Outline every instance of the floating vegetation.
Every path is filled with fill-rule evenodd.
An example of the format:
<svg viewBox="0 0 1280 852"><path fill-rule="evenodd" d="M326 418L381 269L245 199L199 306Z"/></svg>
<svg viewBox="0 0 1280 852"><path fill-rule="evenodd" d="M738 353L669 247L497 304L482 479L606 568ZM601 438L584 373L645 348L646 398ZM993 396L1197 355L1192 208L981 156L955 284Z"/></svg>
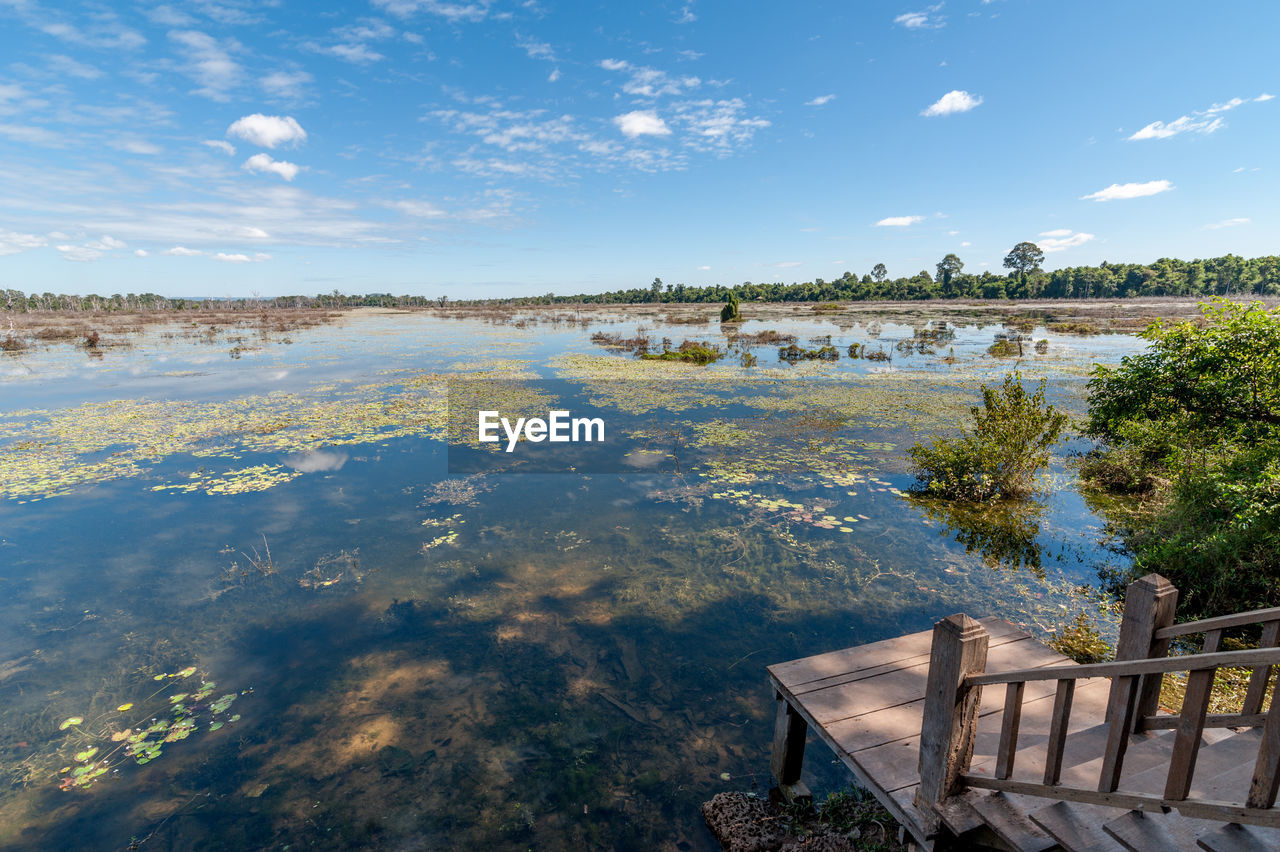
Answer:
<svg viewBox="0 0 1280 852"><path fill-rule="evenodd" d="M803 360L814 360L835 361L839 359L839 350L833 345L824 345L816 349L806 349L794 344L779 348L779 360L785 362L793 362Z"/></svg>
<svg viewBox="0 0 1280 852"><path fill-rule="evenodd" d="M189 474L189 481L184 483L159 485L151 488L152 491L194 492L201 491L210 495L227 495L263 491L292 480L302 475L299 471L285 470L284 465L273 465L263 464L245 468L229 470L217 475L196 472Z"/></svg>
<svg viewBox="0 0 1280 852"><path fill-rule="evenodd" d="M460 533L453 531L422 543L421 550L424 552L446 544L455 544Z"/></svg>
<svg viewBox="0 0 1280 852"><path fill-rule="evenodd" d="M478 495L490 490L491 486L484 482L482 474L476 474L465 478L443 480L431 486L429 492L423 500L421 505L428 505L441 503L452 505L476 505Z"/></svg>
<svg viewBox="0 0 1280 852"><path fill-rule="evenodd" d="M163 693L196 673L196 666L189 666L173 673L161 673L151 679L168 682L144 698L119 705L117 712L125 712L139 706L138 721L121 729L114 720L97 720L91 727L83 728L84 718L74 716L63 723L59 730L76 729L56 751L65 755L68 749L77 748L72 757L73 763L58 769L60 790L88 789L109 772L130 759L138 766L143 766L163 756L165 746L188 739L206 723L210 731L221 729L224 723L219 717L226 713L241 694L231 692L209 702L217 685L212 681L203 681L195 692ZM234 722L241 718L237 715L225 721Z"/></svg>

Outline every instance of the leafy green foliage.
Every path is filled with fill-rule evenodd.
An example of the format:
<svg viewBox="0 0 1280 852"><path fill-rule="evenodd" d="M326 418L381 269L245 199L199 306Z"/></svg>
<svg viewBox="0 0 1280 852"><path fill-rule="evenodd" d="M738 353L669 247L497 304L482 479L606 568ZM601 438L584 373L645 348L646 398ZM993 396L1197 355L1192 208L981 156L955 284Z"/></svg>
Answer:
<svg viewBox="0 0 1280 852"><path fill-rule="evenodd" d="M739 301L736 293L730 291L727 301L721 311L720 318L721 322L742 322L742 317L740 311Z"/></svg>
<svg viewBox="0 0 1280 852"><path fill-rule="evenodd" d="M930 444L917 444L908 450L921 491L934 496L972 501L1020 497L1030 493L1035 475L1047 465L1050 448L1059 438L1068 417L1045 401L1043 378L1032 395L1022 387L1020 372L1007 374L1001 387L983 386L983 406L970 408L975 423L955 438L934 438Z"/></svg>
<svg viewBox="0 0 1280 852"><path fill-rule="evenodd" d="M1180 588L1180 613L1193 618L1280 604L1280 309L1268 311L1259 303L1246 305L1217 300L1202 307L1206 323L1154 324L1142 334L1152 344L1146 353L1125 358L1117 368L1097 368L1089 387L1091 408L1086 431L1105 442L1080 468L1083 476L1106 491L1147 493L1141 510L1113 511L1113 522L1134 554L1134 575L1158 571Z"/></svg>

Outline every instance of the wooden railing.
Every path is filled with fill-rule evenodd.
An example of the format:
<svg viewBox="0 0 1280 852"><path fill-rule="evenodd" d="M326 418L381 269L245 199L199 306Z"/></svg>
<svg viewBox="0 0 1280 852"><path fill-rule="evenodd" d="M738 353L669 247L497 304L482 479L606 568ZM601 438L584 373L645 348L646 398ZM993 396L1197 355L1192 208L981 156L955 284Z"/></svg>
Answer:
<svg viewBox="0 0 1280 852"><path fill-rule="evenodd" d="M1280 784L1280 702L1273 697L1269 711L1261 713L1273 666L1280 665L1280 607L1176 625L1172 624L1177 591L1159 575L1149 575L1129 586L1115 662L984 673L988 637L979 624L966 616L953 616L935 625L920 749L921 784L915 800L923 812L936 814L949 797L968 787L1145 810L1166 811L1173 807L1191 817L1280 827L1280 812L1274 808ZM1205 727L1262 727L1262 735L1245 802L1196 800L1189 796ZM1077 680L1100 677L1112 678L1106 718L1107 739L1096 789L1061 784L1063 760ZM1057 681L1042 782L1013 779L1025 685L1030 681ZM1163 795L1118 790L1131 733L1146 729L1175 729ZM995 769L991 777L968 773L983 686L1006 685ZM1250 683L1239 713L1208 714L1216 672L1223 667L1251 669ZM1157 714L1160 685L1165 674L1187 671L1186 693L1179 714ZM1262 623L1262 648L1220 652L1224 631ZM1205 637L1201 654L1167 657L1172 639L1202 633Z"/></svg>

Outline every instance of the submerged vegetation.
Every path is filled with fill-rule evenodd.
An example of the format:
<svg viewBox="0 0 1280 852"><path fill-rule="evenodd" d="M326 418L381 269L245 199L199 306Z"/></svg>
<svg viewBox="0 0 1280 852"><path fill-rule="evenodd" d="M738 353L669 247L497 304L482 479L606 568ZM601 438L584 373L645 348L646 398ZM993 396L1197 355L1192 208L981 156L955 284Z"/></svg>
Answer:
<svg viewBox="0 0 1280 852"><path fill-rule="evenodd" d="M1089 384L1090 407L1086 430L1103 445L1082 463L1082 474L1099 488L1114 493L1140 495L1140 501L1109 501L1114 527L1134 554L1133 576L1157 570L1180 589L1179 613L1191 619L1280 604L1280 310L1217 300L1203 306L1204 323L1154 324L1141 335L1151 344L1145 354L1126 356L1118 367L1097 367Z"/></svg>

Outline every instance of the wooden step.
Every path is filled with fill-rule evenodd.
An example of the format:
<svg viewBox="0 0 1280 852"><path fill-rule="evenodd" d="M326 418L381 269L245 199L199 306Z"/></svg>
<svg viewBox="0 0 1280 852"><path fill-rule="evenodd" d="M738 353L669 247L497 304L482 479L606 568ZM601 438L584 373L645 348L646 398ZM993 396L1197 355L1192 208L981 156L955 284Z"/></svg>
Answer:
<svg viewBox="0 0 1280 852"><path fill-rule="evenodd" d="M1103 825L1103 830L1120 843L1128 852L1198 852L1197 840L1200 834L1212 829L1213 825L1197 820L1188 820L1173 814L1155 814L1138 811L1131 811Z"/></svg>
<svg viewBox="0 0 1280 852"><path fill-rule="evenodd" d="M1117 852L1124 848L1102 829L1104 823L1125 813L1123 809L1060 801L1031 813L1029 818L1051 836L1068 852Z"/></svg>
<svg viewBox="0 0 1280 852"><path fill-rule="evenodd" d="M1280 847L1280 832L1276 829L1242 825L1233 823L1222 826L1199 837L1198 842L1200 847L1211 852L1272 852Z"/></svg>
<svg viewBox="0 0 1280 852"><path fill-rule="evenodd" d="M1061 848L1056 840L1029 819L1026 810L1012 803L1004 793L997 792L992 794L971 798L970 802L988 827L1012 849L1022 852L1043 852Z"/></svg>

